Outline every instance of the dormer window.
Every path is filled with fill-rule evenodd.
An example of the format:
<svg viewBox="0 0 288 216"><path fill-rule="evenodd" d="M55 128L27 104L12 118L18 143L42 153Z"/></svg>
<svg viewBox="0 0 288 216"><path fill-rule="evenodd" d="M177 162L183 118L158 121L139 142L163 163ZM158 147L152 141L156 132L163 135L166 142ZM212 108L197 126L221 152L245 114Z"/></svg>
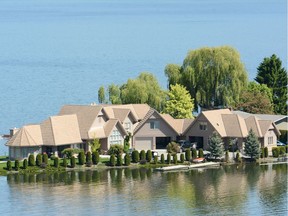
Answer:
<svg viewBox="0 0 288 216"><path fill-rule="evenodd" d="M150 124L150 129L159 129L159 121L151 121Z"/></svg>

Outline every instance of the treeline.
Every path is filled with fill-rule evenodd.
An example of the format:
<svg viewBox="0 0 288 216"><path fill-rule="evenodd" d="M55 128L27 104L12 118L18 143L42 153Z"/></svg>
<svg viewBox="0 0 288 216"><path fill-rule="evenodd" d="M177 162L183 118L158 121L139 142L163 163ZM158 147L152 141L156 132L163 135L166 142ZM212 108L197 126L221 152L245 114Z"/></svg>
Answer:
<svg viewBox="0 0 288 216"><path fill-rule="evenodd" d="M287 71L282 65L281 60L274 54L270 57L264 58L257 69L257 74L255 81L249 82L246 69L240 58L240 54L233 48L229 46L222 46L220 47L207 47L189 51L182 65L170 64L166 66L164 71L168 81L169 90L165 90L161 88L155 76L150 73L142 73L135 79L130 79L125 83L119 86L113 84L109 85L106 91L103 85L98 89L98 99L99 103L123 104L136 103L146 103L160 112L168 113L177 119L192 113L193 108L198 105L207 109L230 107L252 113L281 114L286 115L287 111ZM179 112L183 111L183 107L190 110L186 113L180 115ZM185 97L181 97L184 93Z"/></svg>

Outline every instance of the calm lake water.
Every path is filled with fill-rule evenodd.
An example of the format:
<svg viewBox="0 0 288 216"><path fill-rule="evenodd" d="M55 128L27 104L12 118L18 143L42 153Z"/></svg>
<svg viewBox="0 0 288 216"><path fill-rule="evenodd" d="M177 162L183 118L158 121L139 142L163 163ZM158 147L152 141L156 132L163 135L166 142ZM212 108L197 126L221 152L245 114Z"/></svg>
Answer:
<svg viewBox="0 0 288 216"><path fill-rule="evenodd" d="M160 173L151 169L116 169L96 171L58 173L54 174L20 175L10 175L6 177L0 177L0 189L1 193L0 200L1 205L0 215L45 215L49 213L59 215L188 215L287 215L287 165L260 166L250 165L241 166L226 166L218 168L187 171Z"/></svg>

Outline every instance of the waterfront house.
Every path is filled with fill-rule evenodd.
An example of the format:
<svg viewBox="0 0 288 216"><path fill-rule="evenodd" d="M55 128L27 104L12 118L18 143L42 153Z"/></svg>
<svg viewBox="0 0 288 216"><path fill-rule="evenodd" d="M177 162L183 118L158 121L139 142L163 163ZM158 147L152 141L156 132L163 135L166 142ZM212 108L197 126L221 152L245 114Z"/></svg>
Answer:
<svg viewBox="0 0 288 216"><path fill-rule="evenodd" d="M239 115L232 112L228 109L218 109L220 110L203 111L187 129L183 134L192 142L197 142L197 148L209 149L209 138L212 134L216 130L223 140L224 141L225 149L233 148L235 150L239 150L243 153L246 138L250 129L252 129L258 138L262 147L268 147L269 152L270 150L277 145L277 137L281 134L272 120L262 120L255 116L249 116L245 118Z"/></svg>

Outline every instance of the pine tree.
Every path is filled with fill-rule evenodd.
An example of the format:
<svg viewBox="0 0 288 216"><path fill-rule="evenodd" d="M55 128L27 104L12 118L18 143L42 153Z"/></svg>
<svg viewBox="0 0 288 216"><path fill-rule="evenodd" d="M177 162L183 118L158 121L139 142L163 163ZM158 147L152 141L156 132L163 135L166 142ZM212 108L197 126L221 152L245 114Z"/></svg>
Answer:
<svg viewBox="0 0 288 216"><path fill-rule="evenodd" d="M246 155L248 155L252 158L250 159L258 158L260 153L260 144L257 137L256 136L252 129L250 129L249 133L246 139L245 146L244 150Z"/></svg>
<svg viewBox="0 0 288 216"><path fill-rule="evenodd" d="M210 135L209 144L211 155L213 158L214 156L216 160L217 157L222 157L224 153L224 149L223 142L219 134L218 134L215 130L212 135L211 137Z"/></svg>
<svg viewBox="0 0 288 216"><path fill-rule="evenodd" d="M262 84L266 84L272 91L273 96L274 112L277 114L281 114L286 115L287 113L287 103L286 105L287 97L287 73L286 68L282 67L282 63L280 59L274 54L269 58L264 58L263 62L261 62L261 63L257 69L257 75L255 79L258 83Z"/></svg>

